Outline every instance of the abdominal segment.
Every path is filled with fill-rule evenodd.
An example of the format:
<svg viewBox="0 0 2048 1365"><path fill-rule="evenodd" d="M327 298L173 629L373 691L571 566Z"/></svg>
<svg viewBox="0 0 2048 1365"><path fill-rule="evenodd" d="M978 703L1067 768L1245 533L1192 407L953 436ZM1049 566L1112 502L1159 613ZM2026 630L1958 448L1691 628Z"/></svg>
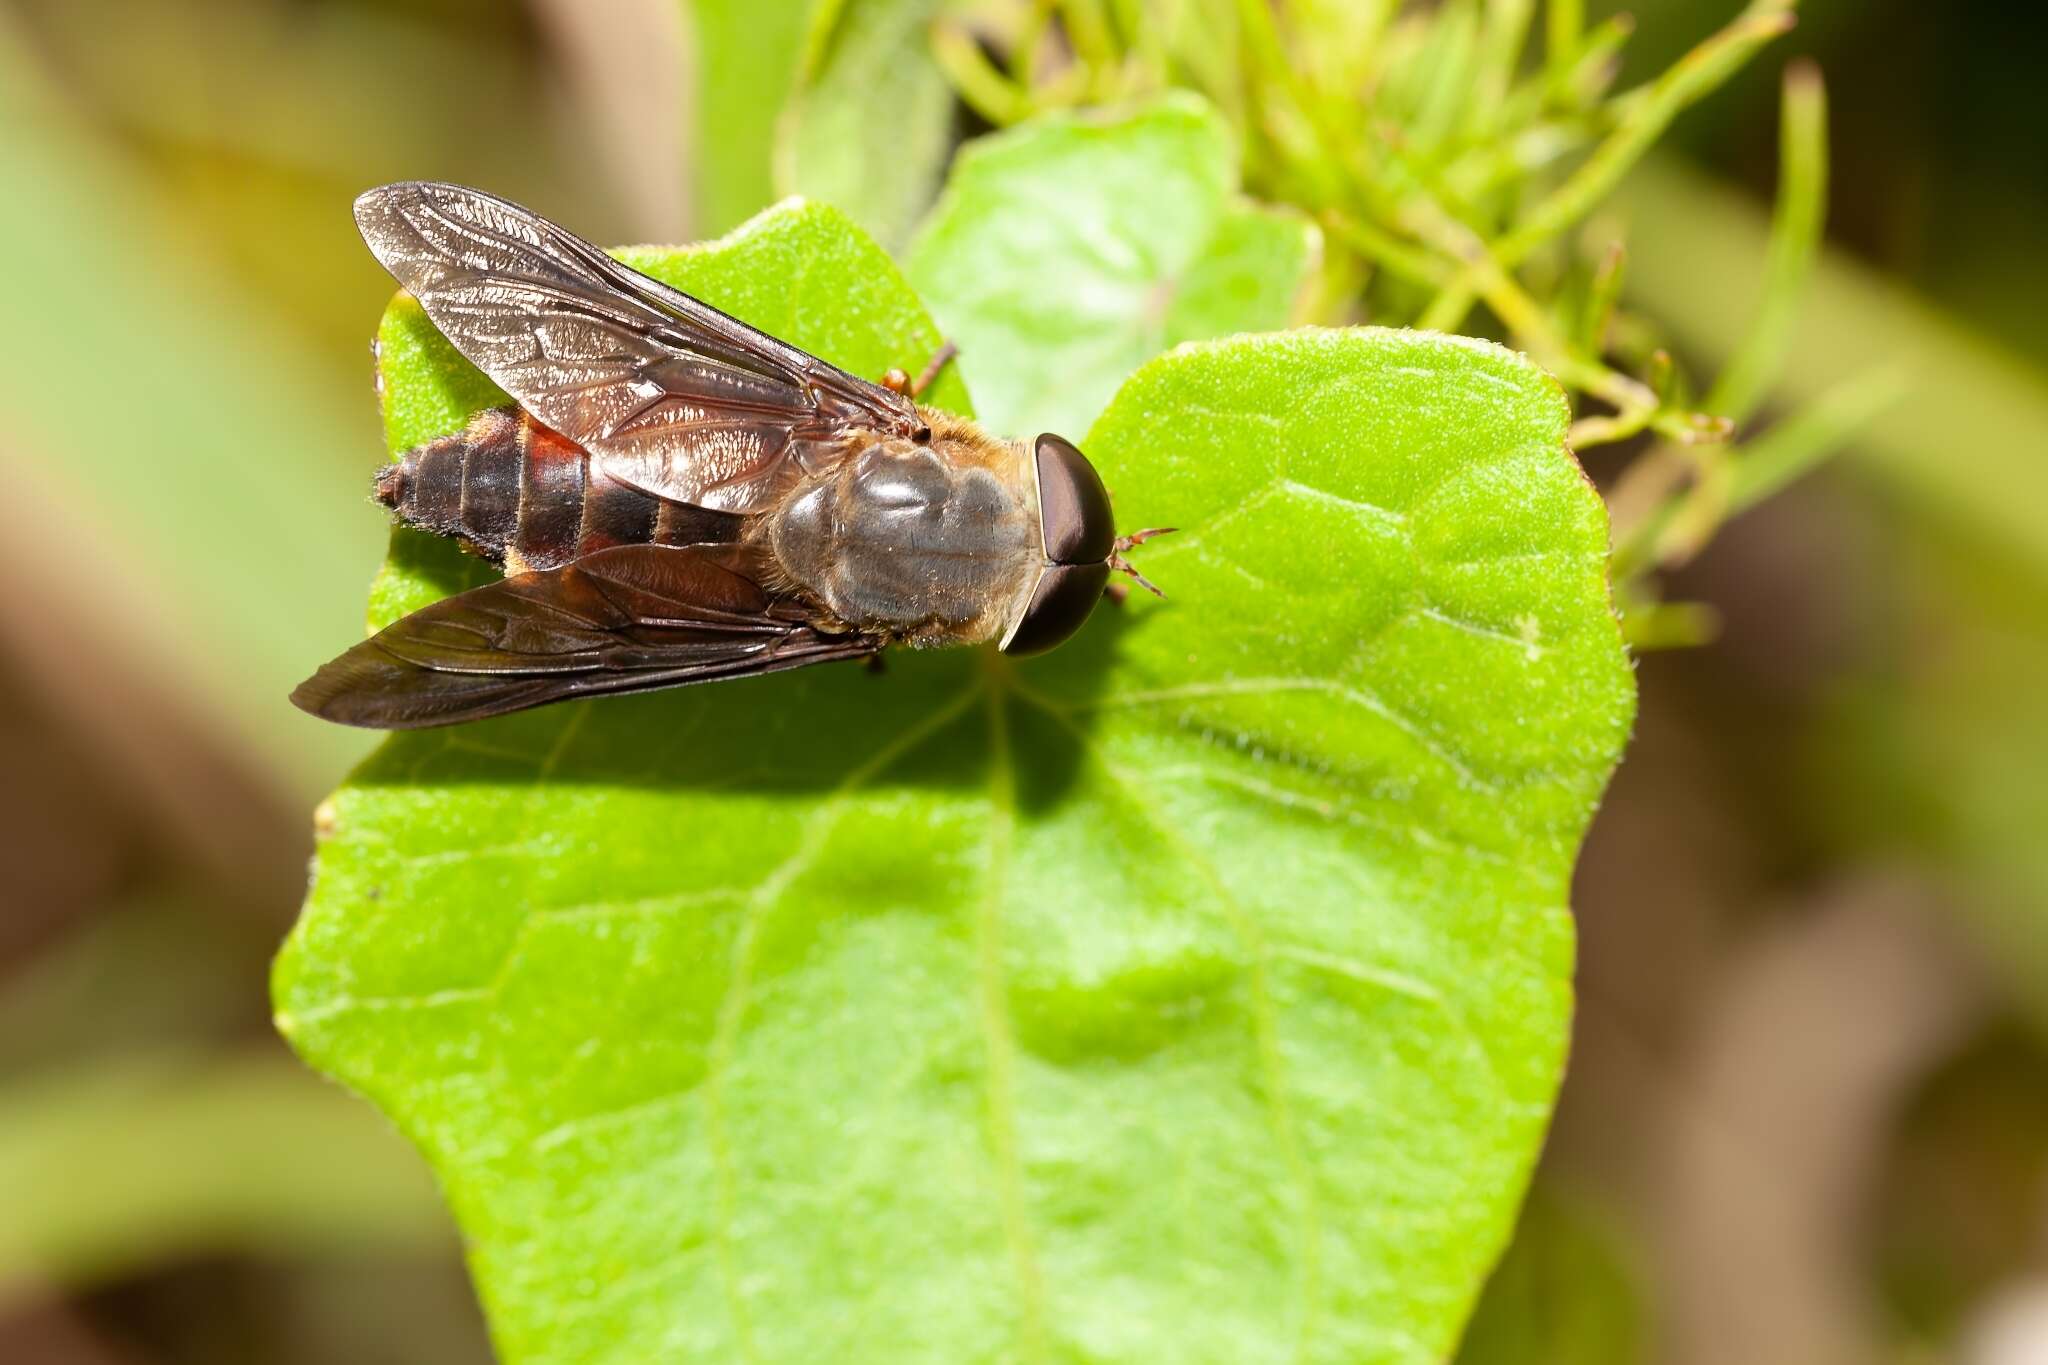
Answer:
<svg viewBox="0 0 2048 1365"><path fill-rule="evenodd" d="M613 545L651 543L677 545L738 541L744 518L655 497L606 477L581 447L540 424L515 406L481 411L463 431L414 448L378 474L375 496L408 525L460 540L510 573L554 568Z"/></svg>

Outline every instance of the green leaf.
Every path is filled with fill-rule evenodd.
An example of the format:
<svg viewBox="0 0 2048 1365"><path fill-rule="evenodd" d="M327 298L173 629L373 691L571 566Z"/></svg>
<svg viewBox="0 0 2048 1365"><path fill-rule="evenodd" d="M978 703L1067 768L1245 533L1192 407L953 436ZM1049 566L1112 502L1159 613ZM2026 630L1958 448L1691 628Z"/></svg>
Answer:
<svg viewBox="0 0 2048 1365"><path fill-rule="evenodd" d="M856 222L892 249L903 245L935 195L952 139L954 103L951 89L933 56L929 29L944 0L824 0L813 16L811 34L795 91L777 126L774 179L781 192L819 198L847 212Z"/></svg>
<svg viewBox="0 0 2048 1365"><path fill-rule="evenodd" d="M761 209L775 197L772 163L777 121L793 88L799 70L813 7L812 0L679 0L692 24L696 93L696 127L690 143L695 161L697 226L707 232L724 231Z"/></svg>
<svg viewBox="0 0 2048 1365"><path fill-rule="evenodd" d="M1212 109L1190 96L1173 96L1141 110L1112 116L1053 114L970 144L957 157L945 191L912 249L907 271L960 353L981 413L994 430L1018 435L1085 430L1133 368L1178 342L1285 327L1313 269L1320 239L1300 216L1240 199L1233 136Z"/></svg>
<svg viewBox="0 0 2048 1365"><path fill-rule="evenodd" d="M1252 337L1176 351L1140 369L1087 438L1130 522L1185 527L1142 555L1173 598L1103 609L1073 643L1023 664L980 649L895 655L881 678L847 666L567 707L390 740L325 809L313 893L275 972L279 1025L308 1061L372 1097L428 1154L460 1219L502 1357L514 1361L1440 1361L1507 1234L1560 1077L1569 1012L1571 860L1632 713L1631 680L1605 594L1605 512L1562 446L1566 407L1554 382L1495 346L1358 330ZM835 212L786 207L714 247L631 259L858 373L916 361L936 334L880 252ZM450 428L484 391L416 328L387 326L384 360L395 442ZM415 601L440 584L394 566Z"/></svg>

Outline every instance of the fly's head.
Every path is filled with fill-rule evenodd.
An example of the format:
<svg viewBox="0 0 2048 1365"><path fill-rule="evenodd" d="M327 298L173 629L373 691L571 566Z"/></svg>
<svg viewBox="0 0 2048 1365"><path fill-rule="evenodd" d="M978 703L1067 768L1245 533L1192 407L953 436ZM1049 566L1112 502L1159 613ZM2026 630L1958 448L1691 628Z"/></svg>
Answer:
<svg viewBox="0 0 2048 1365"><path fill-rule="evenodd" d="M1130 549L1174 528L1154 528L1122 536L1116 534L1109 496L1097 472L1076 446L1057 435L1043 434L1035 443L1034 458L1044 562L1032 593L1000 645L1004 653L1029 654L1047 651L1076 633L1102 597L1112 571L1128 574L1157 596L1165 595L1124 558Z"/></svg>

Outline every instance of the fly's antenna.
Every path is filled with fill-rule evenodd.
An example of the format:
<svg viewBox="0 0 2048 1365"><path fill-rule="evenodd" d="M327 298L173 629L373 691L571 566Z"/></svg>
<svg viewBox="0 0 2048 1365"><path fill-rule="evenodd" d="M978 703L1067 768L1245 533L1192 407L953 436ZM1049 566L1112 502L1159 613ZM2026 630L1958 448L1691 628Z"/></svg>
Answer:
<svg viewBox="0 0 2048 1365"><path fill-rule="evenodd" d="M1137 569L1124 558L1125 553L1152 538L1174 532L1176 527L1150 528L1116 538L1107 561L1110 568L1128 575L1136 580L1138 584L1158 597L1164 599L1165 595L1162 590L1143 576Z"/></svg>

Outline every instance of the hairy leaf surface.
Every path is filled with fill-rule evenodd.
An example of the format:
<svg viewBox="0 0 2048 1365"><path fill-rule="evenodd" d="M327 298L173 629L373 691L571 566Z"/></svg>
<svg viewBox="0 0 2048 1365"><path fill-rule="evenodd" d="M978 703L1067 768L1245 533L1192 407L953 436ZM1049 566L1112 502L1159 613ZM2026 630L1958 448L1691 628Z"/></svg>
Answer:
<svg viewBox="0 0 2048 1365"><path fill-rule="evenodd" d="M1023 664L979 650L894 656L882 677L846 666L547 710L389 741L325 808L313 893L275 974L279 1023L303 1056L379 1103L428 1154L461 1221L500 1350L507 1361L1440 1361L1509 1230L1559 1079L1570 1011L1567 882L1579 838L1628 728L1633 691L1604 587L1605 514L1563 446L1563 395L1540 371L1497 347L1415 334L1344 330L1241 338L1177 350L1138 369L1085 439L1129 524L1182 526L1140 556L1172 598L1103 609L1073 643ZM919 362L938 334L882 253L833 211L790 206L703 250L633 254L633 263L861 374ZM401 301L382 331L388 427L394 449L454 427L494 394ZM456 586L465 570L445 548L400 535L376 598L379 619Z"/></svg>
<svg viewBox="0 0 2048 1365"><path fill-rule="evenodd" d="M943 0L825 0L813 13L808 44L794 91L777 124L774 179L781 190L820 199L841 209L891 249L900 249L935 195L953 139L954 97L931 54L930 28Z"/></svg>

